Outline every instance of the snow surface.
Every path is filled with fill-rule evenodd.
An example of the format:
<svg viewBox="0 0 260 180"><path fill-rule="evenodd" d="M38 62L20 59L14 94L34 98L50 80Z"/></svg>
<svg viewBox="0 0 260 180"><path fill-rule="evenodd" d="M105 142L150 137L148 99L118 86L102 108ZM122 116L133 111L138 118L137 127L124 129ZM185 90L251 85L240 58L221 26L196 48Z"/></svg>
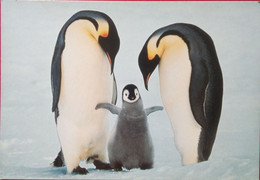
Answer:
<svg viewBox="0 0 260 180"><path fill-rule="evenodd" d="M0 158L0 178L54 178L145 179L258 179L259 167L259 130L260 108L260 52L260 3L256 2L54 2L12 1L2 0L1 28L2 38L1 46L2 50L1 91L1 125ZM51 61L57 36L63 24L76 12L84 9L102 11L109 15L116 24L120 37L121 43L120 50L116 58L115 69L119 93L118 106L121 106L121 90L128 82L138 85L145 107L162 104L159 91L158 71L154 72L150 80L149 91L145 90L137 61L138 55L143 45L152 32L161 27L178 22L192 23L204 29L214 40L224 77L224 91L223 108L216 140L209 161L186 166L181 166L180 156L174 145L171 125L165 111L154 113L148 118L155 149L155 161L154 168L150 170L142 170L136 169L120 172L95 170L93 165L82 162L81 165L87 167L90 173L86 175L66 175L66 168L56 168L49 166L59 151L59 143L56 131L55 123L51 108L52 99L50 83L50 73ZM112 128L117 116L109 115Z"/></svg>

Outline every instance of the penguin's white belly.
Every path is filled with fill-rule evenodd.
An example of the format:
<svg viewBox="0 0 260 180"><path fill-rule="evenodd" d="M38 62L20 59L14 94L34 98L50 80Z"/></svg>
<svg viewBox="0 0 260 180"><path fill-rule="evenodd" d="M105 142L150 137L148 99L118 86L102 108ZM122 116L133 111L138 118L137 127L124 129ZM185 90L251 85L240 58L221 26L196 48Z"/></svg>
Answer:
<svg viewBox="0 0 260 180"><path fill-rule="evenodd" d="M82 20L72 24L68 29L66 35L65 48L62 55L61 67L62 71L60 97L58 105L59 110L59 114L57 122L57 128L65 159L68 157L66 164L68 169L70 168L67 162L74 159L84 159L96 153L103 153L106 146L108 126L108 122L106 118L107 112L103 110L97 111L95 107L97 103L106 102L111 102L112 98L113 84L113 79L109 62L106 55L99 45L97 41L81 27ZM73 167L76 162L74 162Z"/></svg>
<svg viewBox="0 0 260 180"><path fill-rule="evenodd" d="M159 67L160 85L162 100L171 122L173 128L174 134L175 143L182 156L182 161L183 165L197 162L198 158L198 146L201 129L200 125L196 121L192 113L189 98L189 89L191 73L191 63L189 59L188 50L187 46L182 39L176 36L171 36L172 40L177 42L165 50L160 63Z"/></svg>

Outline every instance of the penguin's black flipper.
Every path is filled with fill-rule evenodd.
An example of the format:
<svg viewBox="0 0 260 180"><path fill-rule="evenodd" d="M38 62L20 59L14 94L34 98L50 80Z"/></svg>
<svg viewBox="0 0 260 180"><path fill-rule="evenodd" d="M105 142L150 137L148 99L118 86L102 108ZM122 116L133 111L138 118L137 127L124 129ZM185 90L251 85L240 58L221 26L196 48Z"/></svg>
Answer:
<svg viewBox="0 0 260 180"><path fill-rule="evenodd" d="M154 107L146 108L145 110L146 116L147 116L152 113L160 110L163 110L163 107L161 106L152 106Z"/></svg>
<svg viewBox="0 0 260 180"><path fill-rule="evenodd" d="M97 105L95 109L96 109L96 110L101 108L109 110L112 114L117 114L118 116L121 111L121 108L118 107L112 104L106 103L100 103L98 104Z"/></svg>
<svg viewBox="0 0 260 180"><path fill-rule="evenodd" d="M193 65L191 78L189 91L191 108L193 114L195 119L200 126L204 128L207 126L207 121L205 109L205 104L206 98L207 88L209 81L209 74L205 63L203 59L200 59L198 63L194 63Z"/></svg>
<svg viewBox="0 0 260 180"><path fill-rule="evenodd" d="M114 73L113 75L113 93L112 102L111 103L115 105L116 105L117 99L117 85Z"/></svg>
<svg viewBox="0 0 260 180"><path fill-rule="evenodd" d="M56 44L54 54L52 59L51 72L51 81L53 97L52 112L54 112L57 108L58 103L60 94L61 74L61 58L62 52L65 46L64 39L64 28L60 31Z"/></svg>

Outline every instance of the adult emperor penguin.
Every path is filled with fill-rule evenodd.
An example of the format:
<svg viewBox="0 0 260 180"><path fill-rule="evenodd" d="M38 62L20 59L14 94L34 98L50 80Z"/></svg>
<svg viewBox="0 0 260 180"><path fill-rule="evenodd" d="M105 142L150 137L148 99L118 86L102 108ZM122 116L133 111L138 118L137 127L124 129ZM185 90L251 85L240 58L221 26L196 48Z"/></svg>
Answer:
<svg viewBox="0 0 260 180"><path fill-rule="evenodd" d="M115 130L111 135L108 145L108 152L110 164L113 169L121 171L123 166L129 170L133 168L149 169L153 167L153 156L154 156L152 140L149 130L147 120L147 116L153 112L164 109L160 106L154 106L149 108L143 109L143 103L138 89L134 84L130 84L125 86L122 92L122 101L123 99L122 109L112 104L106 103L101 103L97 104L96 109L102 108L107 109L112 113L118 115L118 121Z"/></svg>
<svg viewBox="0 0 260 180"><path fill-rule="evenodd" d="M182 157L182 164L185 165L208 160L215 140L217 129L221 112L223 88L222 74L213 41L209 35L201 29L191 24L177 23L158 29L149 37L139 55L139 66L143 76L146 89L148 90L148 82L151 75L159 63L159 74L161 97L167 113L171 121L174 133L174 137L175 143Z"/></svg>
<svg viewBox="0 0 260 180"><path fill-rule="evenodd" d="M120 42L116 28L110 17L103 13L94 11L80 11L72 16L65 24L59 33L52 61L51 76L53 99L52 111L55 112L55 117L57 129L62 151L58 155L54 162L54 166L59 166L66 165L68 173L74 173L85 174L89 171L79 166L80 160L93 157L105 163L107 157L106 146L107 142L108 122L106 118L107 114L105 111L96 111L95 107L97 103L107 101L115 103L117 95L115 77L114 79L113 69L115 57L119 49Z"/></svg>

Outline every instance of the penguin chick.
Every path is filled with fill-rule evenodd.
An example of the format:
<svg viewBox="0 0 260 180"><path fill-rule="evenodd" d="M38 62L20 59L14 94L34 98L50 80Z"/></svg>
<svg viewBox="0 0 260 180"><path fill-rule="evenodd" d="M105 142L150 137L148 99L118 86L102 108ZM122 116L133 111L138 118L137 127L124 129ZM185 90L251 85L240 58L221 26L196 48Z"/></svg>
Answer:
<svg viewBox="0 0 260 180"><path fill-rule="evenodd" d="M130 84L125 86L122 92L122 99L123 103L121 108L109 103L101 103L97 104L96 109L104 108L108 110L112 113L118 115L118 121L116 127L114 131L111 135L108 145L108 152L110 164L112 168L118 171L121 171L123 166L124 167L129 170L133 168L148 169L152 168L153 166L154 150L151 137L148 126L147 120L147 116L153 112L160 110L164 110L162 106L155 106L148 108L144 109L142 100L139 92L137 86Z"/></svg>

